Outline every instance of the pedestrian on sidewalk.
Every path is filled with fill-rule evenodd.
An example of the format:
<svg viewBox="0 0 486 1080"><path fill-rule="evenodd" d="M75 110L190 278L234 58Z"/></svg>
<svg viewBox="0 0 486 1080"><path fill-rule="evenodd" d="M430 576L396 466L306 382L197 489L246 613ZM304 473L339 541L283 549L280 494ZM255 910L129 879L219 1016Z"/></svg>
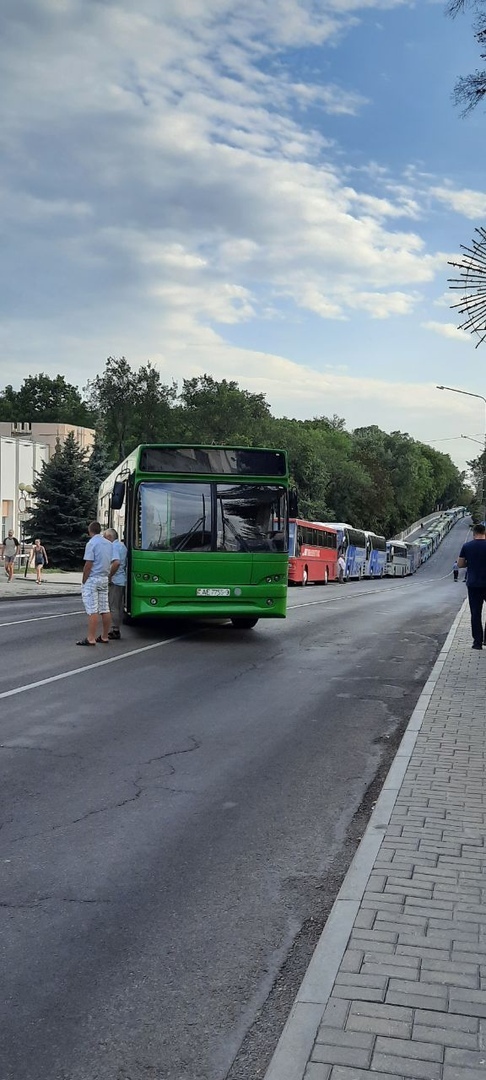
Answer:
<svg viewBox="0 0 486 1080"><path fill-rule="evenodd" d="M111 528L105 531L103 536L112 543L112 559L109 576L109 602L112 624L108 636L112 640L121 640L120 628L123 620L125 592L127 579L126 574L126 568L128 552L126 546L118 537L117 531Z"/></svg>
<svg viewBox="0 0 486 1080"><path fill-rule="evenodd" d="M454 581L458 581L459 572L459 568L458 564L457 559L456 559L453 565L453 577Z"/></svg>
<svg viewBox="0 0 486 1080"><path fill-rule="evenodd" d="M486 528L483 522L473 525L473 539L462 546L458 560L458 568L466 568L467 574L467 584L469 604L471 616L471 625L473 640L472 649L481 650L485 639L482 622L482 610L483 604L486 600Z"/></svg>
<svg viewBox="0 0 486 1080"><path fill-rule="evenodd" d="M12 528L7 532L7 536L3 538L1 555L5 561L5 572L9 583L13 580L15 559L20 551L20 545L18 539L14 537Z"/></svg>
<svg viewBox="0 0 486 1080"><path fill-rule="evenodd" d="M111 619L108 595L108 581L112 560L112 545L101 533L101 526L99 522L93 520L88 527L89 539L84 552L84 564L81 593L85 609L88 616L88 629L87 636L75 644L82 646L94 646L98 643L109 643L108 634L111 626ZM102 631L97 637L98 620L101 615Z"/></svg>
<svg viewBox="0 0 486 1080"><path fill-rule="evenodd" d="M35 566L36 574L36 580L37 584L42 584L42 569L44 565L48 565L48 560L45 547L41 543L41 539L36 538L29 557L29 565Z"/></svg>

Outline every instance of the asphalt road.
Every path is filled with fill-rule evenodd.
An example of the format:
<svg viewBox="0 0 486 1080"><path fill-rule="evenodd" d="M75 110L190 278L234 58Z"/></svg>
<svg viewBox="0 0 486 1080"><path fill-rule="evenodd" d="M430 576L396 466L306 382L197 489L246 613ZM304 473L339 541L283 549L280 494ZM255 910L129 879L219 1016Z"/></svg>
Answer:
<svg viewBox="0 0 486 1080"><path fill-rule="evenodd" d="M213 1080L261 1076L284 1018L275 989L282 964L292 993L292 955L301 933L334 898L337 868L346 869L351 825L392 739L407 720L465 593L464 583L453 584L450 568L468 530L457 524L434 557L412 578L290 591L287 621L262 623L243 635L227 627L128 627L121 642L84 651L73 644L86 625L77 599L1 602L0 607L0 755L2 774L0 918L2 926L1 1080ZM244 1038L258 1016L254 1038Z"/></svg>

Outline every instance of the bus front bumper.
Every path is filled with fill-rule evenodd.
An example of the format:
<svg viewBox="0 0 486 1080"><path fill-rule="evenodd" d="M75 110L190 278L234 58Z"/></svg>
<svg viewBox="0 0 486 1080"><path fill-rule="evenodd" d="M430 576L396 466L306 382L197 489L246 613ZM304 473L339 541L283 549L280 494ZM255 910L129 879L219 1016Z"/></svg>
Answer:
<svg viewBox="0 0 486 1080"><path fill-rule="evenodd" d="M232 586L228 588L186 585L166 585L158 583L136 581L132 585L129 614L134 617L149 616L172 618L176 617L195 618L232 618L241 617L264 618L285 618L287 603L287 584Z"/></svg>

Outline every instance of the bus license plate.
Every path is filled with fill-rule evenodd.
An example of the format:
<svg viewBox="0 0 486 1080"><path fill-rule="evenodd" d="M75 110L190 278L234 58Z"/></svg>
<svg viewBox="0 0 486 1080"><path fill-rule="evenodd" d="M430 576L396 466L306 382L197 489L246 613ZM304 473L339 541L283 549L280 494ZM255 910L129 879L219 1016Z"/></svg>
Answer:
<svg viewBox="0 0 486 1080"><path fill-rule="evenodd" d="M230 588L198 588L196 594L197 596L212 597L226 597L230 596Z"/></svg>

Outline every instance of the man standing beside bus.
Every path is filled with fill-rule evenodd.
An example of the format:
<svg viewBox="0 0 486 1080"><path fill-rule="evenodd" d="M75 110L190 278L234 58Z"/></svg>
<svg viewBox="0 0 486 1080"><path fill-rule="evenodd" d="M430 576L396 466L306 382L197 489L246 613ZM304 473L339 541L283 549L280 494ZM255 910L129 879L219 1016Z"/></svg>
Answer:
<svg viewBox="0 0 486 1080"><path fill-rule="evenodd" d="M124 543L119 540L117 530L108 528L103 535L112 545L112 559L109 576L109 603L112 620L111 629L107 637L112 640L120 640L121 636L120 629L123 620L125 591L127 582L126 569L128 552Z"/></svg>
<svg viewBox="0 0 486 1080"><path fill-rule="evenodd" d="M473 525L473 539L462 546L457 562L459 568L467 568L467 581L468 595L471 617L471 625L473 640L472 649L482 650L484 635L482 621L482 610L483 604L486 600L486 526L482 523Z"/></svg>
<svg viewBox="0 0 486 1080"><path fill-rule="evenodd" d="M101 526L99 522L93 520L88 527L89 539L84 552L84 564L81 593L86 612L88 616L88 632L85 638L77 641L76 645L87 646L94 646L98 643L109 643L108 637L111 621L108 594L108 581L112 560L112 545L101 533ZM100 635L96 636L98 620L101 615L102 631Z"/></svg>
<svg viewBox="0 0 486 1080"><path fill-rule="evenodd" d="M338 573L338 583L344 583L344 578L346 567L346 561L342 551L339 556L337 561Z"/></svg>

